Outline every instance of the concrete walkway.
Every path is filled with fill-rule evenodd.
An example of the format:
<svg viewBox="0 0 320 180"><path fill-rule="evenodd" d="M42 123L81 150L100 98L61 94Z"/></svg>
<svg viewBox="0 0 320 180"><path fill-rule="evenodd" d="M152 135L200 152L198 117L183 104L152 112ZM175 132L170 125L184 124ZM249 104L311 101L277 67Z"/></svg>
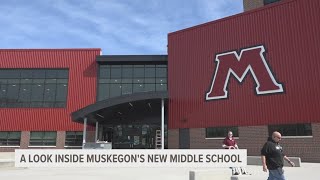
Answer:
<svg viewBox="0 0 320 180"><path fill-rule="evenodd" d="M72 179L83 180L98 180L102 179L115 180L127 180L129 179L134 180L189 180L189 170L204 171L216 171L218 176L220 170L226 172L226 169L205 169L183 168L107 168L37 168L22 168L4 167L0 169L0 179L20 180L24 179L25 180L44 179L49 180L68 180ZM320 179L318 172L320 168L320 164L316 163L302 163L302 167L285 167L285 174L288 180L299 180L303 179L308 180L315 180ZM252 175L233 176L232 179L247 180L267 180L268 173L263 172L261 166L247 166L247 169ZM217 179L217 177L212 177L209 179ZM206 180L205 178L200 180ZM231 170L230 175L231 177Z"/></svg>
<svg viewBox="0 0 320 180"><path fill-rule="evenodd" d="M98 180L102 179L115 180L169 180L189 180L190 171L199 172L205 174L202 176L195 176L200 178L194 180L196 180L250 180L266 180L268 176L268 173L262 171L262 166L249 165L246 168L251 175L231 176L231 169L227 168L217 168L213 169L205 168L135 168L16 168L12 167L14 164L14 153L0 153L0 179L17 180L32 180L36 179L57 180L68 180L72 179L83 180ZM308 180L316 180L320 179L320 163L302 163L300 167L284 167L285 175L288 180L299 180L303 179ZM12 164L5 164L8 160Z"/></svg>

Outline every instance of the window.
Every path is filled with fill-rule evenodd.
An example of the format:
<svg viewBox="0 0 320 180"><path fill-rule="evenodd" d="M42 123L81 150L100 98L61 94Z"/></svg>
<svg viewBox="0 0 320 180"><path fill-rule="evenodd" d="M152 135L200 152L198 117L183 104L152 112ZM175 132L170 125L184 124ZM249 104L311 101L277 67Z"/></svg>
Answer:
<svg viewBox="0 0 320 180"><path fill-rule="evenodd" d="M280 132L282 136L312 136L312 129L311 124L285 124L281 125L269 125L268 127L269 135L270 135L275 131L276 131Z"/></svg>
<svg viewBox="0 0 320 180"><path fill-rule="evenodd" d="M30 107L34 108L39 107L65 107L66 105L68 84L68 69L0 69L0 107L6 108L9 107L17 108L20 107Z"/></svg>
<svg viewBox="0 0 320 180"><path fill-rule="evenodd" d="M270 4L273 3L280 1L281 0L264 0L264 5Z"/></svg>
<svg viewBox="0 0 320 180"><path fill-rule="evenodd" d="M8 132L0 132L0 146L20 146L21 132L10 132L6 131Z"/></svg>
<svg viewBox="0 0 320 180"><path fill-rule="evenodd" d="M159 91L167 91L167 65L163 65L147 64L143 65L131 64L132 65L125 64L127 65L99 65L99 74L98 97L98 101L107 99L112 97L116 97L129 94L142 92Z"/></svg>
<svg viewBox="0 0 320 180"><path fill-rule="evenodd" d="M56 136L57 136L56 132L49 132L51 131L46 132L38 131L34 131L36 132L31 132L30 137L30 146L56 146Z"/></svg>
<svg viewBox="0 0 320 180"><path fill-rule="evenodd" d="M206 128L206 138L225 138L227 135L228 131L230 131L230 129L233 133L233 137L239 137L238 131L238 127L231 126L233 127L216 127Z"/></svg>
<svg viewBox="0 0 320 180"><path fill-rule="evenodd" d="M65 146L82 146L83 136L83 132L81 131L70 131L66 132L66 135Z"/></svg>

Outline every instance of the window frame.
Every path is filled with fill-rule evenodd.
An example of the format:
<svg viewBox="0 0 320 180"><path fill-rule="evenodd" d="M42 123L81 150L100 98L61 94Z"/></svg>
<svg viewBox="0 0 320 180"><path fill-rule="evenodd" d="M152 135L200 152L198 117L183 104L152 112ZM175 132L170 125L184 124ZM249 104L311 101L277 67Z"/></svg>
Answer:
<svg viewBox="0 0 320 180"><path fill-rule="evenodd" d="M227 137L227 134L230 129L233 132L234 136L232 136L236 139L239 139L239 127L237 126L222 126L218 127L211 127L205 128L205 139L223 139ZM218 129L219 131L223 131L224 135L225 134L224 136L220 136L208 137L208 130L210 129Z"/></svg>
<svg viewBox="0 0 320 180"><path fill-rule="evenodd" d="M83 136L83 131L66 131L65 142L64 147L80 147L82 146ZM80 145L73 145L67 144L68 141L72 141L72 143L77 144L73 141L79 141L82 142L78 144ZM75 133L74 136L74 138L69 138L68 140L68 133ZM82 138L77 139L77 136L80 136L80 135L76 133L81 133L81 137Z"/></svg>
<svg viewBox="0 0 320 180"><path fill-rule="evenodd" d="M98 72L97 73L98 78L97 87L97 101L101 101L115 97L119 97L125 95L143 92L147 92L168 91L168 84L167 80L168 76L168 68L167 64L160 64L148 63L142 64L133 62L129 64L113 64L107 65L103 64L99 64ZM112 75L108 76L102 76L107 70L111 74L113 67L121 70L121 77L116 79L112 78ZM113 83L119 85L120 89L118 90L121 94L112 95L111 91L113 87ZM161 76L157 76L157 69L164 70ZM122 90L123 84L126 88L130 86L130 91ZM136 71L140 71L137 73ZM100 73L100 72L104 72L104 73Z"/></svg>
<svg viewBox="0 0 320 180"><path fill-rule="evenodd" d="M65 108L67 107L69 83L69 68L43 68L39 69L31 68L0 68L1 100L0 108ZM50 100L46 101L46 87L50 87L49 86L54 88L52 95L54 95ZM66 86L66 90L58 92L60 85ZM62 93L64 93L64 100L60 99L57 99L60 94L62 98ZM44 88L35 88L35 85L42 86ZM35 94L39 94L39 93L43 95L38 96ZM13 90L8 90L11 88Z"/></svg>
<svg viewBox="0 0 320 180"><path fill-rule="evenodd" d="M0 133L6 133L6 140L2 141L5 142L7 143L5 144L0 144L0 147L20 147L21 143L21 131L0 131ZM10 133L19 133L19 139L10 139L13 140L18 140L18 144L20 145L13 144L9 144L9 142L10 138L9 140ZM0 141L1 143L1 139Z"/></svg>
<svg viewBox="0 0 320 180"><path fill-rule="evenodd" d="M31 131L30 134L29 142L29 146L27 147L56 147L57 143L57 132L55 131ZM41 138L37 139L32 139L32 133L42 133ZM53 133L55 134L55 138L50 138L46 137L46 134L50 134L48 133ZM53 141L54 139L54 145L48 144L50 145L46 144L51 142L49 141ZM31 144L33 143L42 143L40 144ZM31 142L34 141L36 142Z"/></svg>
<svg viewBox="0 0 320 180"><path fill-rule="evenodd" d="M313 137L312 126L312 124L310 123L298 123L294 124L282 124L268 125L268 133L270 137L274 131L277 131L281 133L283 139L284 138L306 138ZM298 134L301 132L301 128L299 131L299 128L306 127L306 125L308 125L310 129L309 130L310 131L311 135L306 134L300 135ZM288 130L284 130L284 128L292 128L294 125L295 129L296 135L289 134L289 135L284 131L292 131L292 129ZM306 133L308 130L304 129L303 131L305 131L302 133Z"/></svg>

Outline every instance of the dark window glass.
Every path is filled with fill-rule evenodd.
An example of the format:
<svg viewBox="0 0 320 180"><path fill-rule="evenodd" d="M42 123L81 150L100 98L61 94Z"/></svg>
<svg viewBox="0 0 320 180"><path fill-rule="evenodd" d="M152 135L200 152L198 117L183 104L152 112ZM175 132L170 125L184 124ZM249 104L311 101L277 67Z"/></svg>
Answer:
<svg viewBox="0 0 320 180"><path fill-rule="evenodd" d="M311 124L286 124L282 125L269 125L268 128L270 137L274 131L276 131L280 132L282 136L312 136L312 131Z"/></svg>
<svg viewBox="0 0 320 180"><path fill-rule="evenodd" d="M122 78L132 78L133 76L133 68L122 68Z"/></svg>
<svg viewBox="0 0 320 180"><path fill-rule="evenodd" d="M0 87L0 102L6 102L7 92L7 85L5 84L1 84Z"/></svg>
<svg viewBox="0 0 320 180"><path fill-rule="evenodd" d="M45 79L46 73L46 71L44 70L36 70L34 71L33 72L33 79Z"/></svg>
<svg viewBox="0 0 320 180"><path fill-rule="evenodd" d="M131 94L132 94L132 84L122 84L122 95Z"/></svg>
<svg viewBox="0 0 320 180"><path fill-rule="evenodd" d="M109 98L109 84L99 84L99 90L98 88L99 93L98 98L99 101L102 100Z"/></svg>
<svg viewBox="0 0 320 180"><path fill-rule="evenodd" d="M30 107L44 107L43 104L43 102L41 101L39 102L32 102L30 103Z"/></svg>
<svg viewBox="0 0 320 180"><path fill-rule="evenodd" d="M121 78L117 78L115 79L110 79L109 83L115 83L116 84L121 83Z"/></svg>
<svg viewBox="0 0 320 180"><path fill-rule="evenodd" d="M53 102L43 102L43 107L52 108L56 107L55 106L55 103Z"/></svg>
<svg viewBox="0 0 320 180"><path fill-rule="evenodd" d="M155 69L156 68L146 68L145 71L145 77L155 77L156 76Z"/></svg>
<svg viewBox="0 0 320 180"><path fill-rule="evenodd" d="M110 68L102 68L101 67L100 72L99 78L104 79L112 77L110 75L110 72L111 74Z"/></svg>
<svg viewBox="0 0 320 180"><path fill-rule="evenodd" d="M66 100L67 96L67 84L59 84L57 85L56 96L56 101L62 101L62 102Z"/></svg>
<svg viewBox="0 0 320 180"><path fill-rule="evenodd" d="M38 83L45 83L45 79L33 79L33 84Z"/></svg>
<svg viewBox="0 0 320 180"><path fill-rule="evenodd" d="M144 90L144 84L133 84L133 93L139 92L143 92Z"/></svg>
<svg viewBox="0 0 320 180"><path fill-rule="evenodd" d="M67 97L68 77L68 69L0 69L0 80L1 84L0 101L0 107L65 107Z"/></svg>
<svg viewBox="0 0 320 180"><path fill-rule="evenodd" d="M56 84L57 83L57 79L46 79L45 82L47 84Z"/></svg>
<svg viewBox="0 0 320 180"><path fill-rule="evenodd" d="M123 80L122 78L122 83L125 83L123 84L128 83L132 83L133 81L133 79L124 78Z"/></svg>
<svg viewBox="0 0 320 180"><path fill-rule="evenodd" d="M31 85L29 85L25 84L27 85L22 85L20 86L19 99L18 101L21 102L30 102L31 92Z"/></svg>
<svg viewBox="0 0 320 180"><path fill-rule="evenodd" d="M156 84L156 91L166 91L167 89L167 84Z"/></svg>
<svg viewBox="0 0 320 180"><path fill-rule="evenodd" d="M38 132L31 132L30 135L30 146L56 146L56 132L52 132L48 131L49 132L36 131Z"/></svg>
<svg viewBox="0 0 320 180"><path fill-rule="evenodd" d="M57 84L67 84L68 83L68 79L57 79Z"/></svg>
<svg viewBox="0 0 320 180"><path fill-rule="evenodd" d="M81 131L69 131L67 132L66 133L65 146L82 146L83 136L83 132Z"/></svg>
<svg viewBox="0 0 320 180"><path fill-rule="evenodd" d="M135 78L137 79L133 79L133 83L138 84L143 84L144 82L144 78Z"/></svg>
<svg viewBox="0 0 320 180"><path fill-rule="evenodd" d="M156 77L167 77L167 68L161 68L157 67L156 70Z"/></svg>
<svg viewBox="0 0 320 180"><path fill-rule="evenodd" d="M55 101L56 91L56 84L47 84L45 85L44 94L44 101L49 102L53 102Z"/></svg>
<svg viewBox="0 0 320 180"><path fill-rule="evenodd" d="M121 77L121 68L111 68L111 78L116 79L120 79Z"/></svg>
<svg viewBox="0 0 320 180"><path fill-rule="evenodd" d="M148 83L153 83L153 85L156 81L156 79L154 78L145 78L145 81L143 82Z"/></svg>
<svg viewBox="0 0 320 180"><path fill-rule="evenodd" d="M264 0L263 3L264 1L264 5L270 4L273 3L280 1L281 0Z"/></svg>
<svg viewBox="0 0 320 180"><path fill-rule="evenodd" d="M21 70L21 78L24 79L31 79L33 76L33 72L29 70Z"/></svg>
<svg viewBox="0 0 320 180"><path fill-rule="evenodd" d="M227 135L228 131L232 131L233 133L233 137L239 137L238 131L238 127L232 126L228 127L216 127L206 128L206 138L223 138L227 137Z"/></svg>
<svg viewBox="0 0 320 180"><path fill-rule="evenodd" d="M57 78L58 70L46 70L46 78L50 79L54 79Z"/></svg>
<svg viewBox="0 0 320 180"><path fill-rule="evenodd" d="M163 83L167 83L167 79L165 78L156 78L156 83L160 84Z"/></svg>
<svg viewBox="0 0 320 180"><path fill-rule="evenodd" d="M10 84L19 84L20 83L20 79L7 79L7 83Z"/></svg>
<svg viewBox="0 0 320 180"><path fill-rule="evenodd" d="M15 79L20 78L20 73L21 75L20 71L15 70L11 70L3 69L2 71L1 69L0 76L1 78L12 79L17 78Z"/></svg>
<svg viewBox="0 0 320 180"><path fill-rule="evenodd" d="M12 132L4 131L5 132L0 132L0 146L20 146L21 134L21 132L14 132L16 131Z"/></svg>
<svg viewBox="0 0 320 180"><path fill-rule="evenodd" d="M44 84L33 84L32 86L31 101L35 102L40 101L42 102L43 101L44 89ZM38 105L37 107L39 107Z"/></svg>
<svg viewBox="0 0 320 180"><path fill-rule="evenodd" d="M24 79L26 78L20 80L21 85L22 84L31 84L32 83L32 79Z"/></svg>
<svg viewBox="0 0 320 180"><path fill-rule="evenodd" d="M20 88L19 84L10 84L8 85L7 98L7 102L17 102L19 93L19 88Z"/></svg>
<svg viewBox="0 0 320 180"><path fill-rule="evenodd" d="M98 87L98 101L106 99L113 97L140 92L155 91L167 91L167 65L156 65L152 64L138 65L132 65L100 65L100 74L98 82L99 82ZM110 68L110 77L102 75L107 67Z"/></svg>
<svg viewBox="0 0 320 180"><path fill-rule="evenodd" d="M110 84L110 97L114 97L122 95L121 94L121 84Z"/></svg>
<svg viewBox="0 0 320 180"><path fill-rule="evenodd" d="M135 65L134 68L134 77L137 78L141 77L142 79L144 76L144 68L139 66L140 65Z"/></svg>
<svg viewBox="0 0 320 180"><path fill-rule="evenodd" d="M145 91L155 91L155 84L145 84Z"/></svg>
<svg viewBox="0 0 320 180"><path fill-rule="evenodd" d="M60 79L68 79L68 70L57 70L57 78Z"/></svg>

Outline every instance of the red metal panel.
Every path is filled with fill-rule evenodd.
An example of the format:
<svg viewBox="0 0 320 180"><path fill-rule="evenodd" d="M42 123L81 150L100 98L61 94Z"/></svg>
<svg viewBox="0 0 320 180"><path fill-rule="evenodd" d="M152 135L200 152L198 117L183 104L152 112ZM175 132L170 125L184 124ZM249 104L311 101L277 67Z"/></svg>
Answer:
<svg viewBox="0 0 320 180"><path fill-rule="evenodd" d="M100 54L101 49L34 49L6 50L2 49L0 52L0 68L69 68L69 73L68 92L66 108L0 108L0 131L47 131L51 130L56 131L69 131L82 130L83 126L80 124L72 122L70 114L75 111L88 105L94 103L96 99L97 67L95 60L96 56Z"/></svg>
<svg viewBox="0 0 320 180"><path fill-rule="evenodd" d="M242 126L306 122L320 122L320 95L320 70L320 25L319 21L320 13L320 0L287 0L262 8L176 32L169 34L168 38L169 88L169 128L201 128L215 126L244 125ZM216 68L215 55L219 53L250 47L263 44L266 49L266 60L277 80L284 85L285 93L269 95L255 95L255 83L251 75L247 75L244 81L240 84L235 78L231 78L228 85L229 93L228 99L206 101L205 96L208 91Z"/></svg>

